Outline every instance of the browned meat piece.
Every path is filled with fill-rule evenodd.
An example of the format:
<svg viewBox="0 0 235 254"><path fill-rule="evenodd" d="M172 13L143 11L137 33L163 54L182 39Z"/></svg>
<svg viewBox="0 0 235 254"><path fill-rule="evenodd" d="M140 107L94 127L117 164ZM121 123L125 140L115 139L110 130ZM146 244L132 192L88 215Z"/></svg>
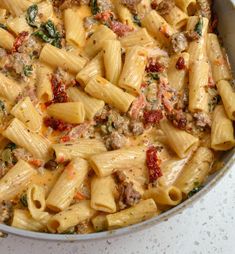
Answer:
<svg viewBox="0 0 235 254"><path fill-rule="evenodd" d="M133 136L138 136L142 134L143 134L144 130L144 126L142 122L131 122L130 124L130 128L131 132L135 135Z"/></svg>
<svg viewBox="0 0 235 254"><path fill-rule="evenodd" d="M176 33L172 35L171 40L172 48L175 53L179 53L185 51L188 47L188 43L187 39L184 34L185 33L178 32L180 33Z"/></svg>
<svg viewBox="0 0 235 254"><path fill-rule="evenodd" d="M197 40L201 37L200 36L196 31L190 30L191 31L187 31L186 30L185 35L189 41L192 41Z"/></svg>
<svg viewBox="0 0 235 254"><path fill-rule="evenodd" d="M156 7L156 9L160 15L168 15L175 6L175 5L174 1L170 0L164 0L160 2Z"/></svg>
<svg viewBox="0 0 235 254"><path fill-rule="evenodd" d="M57 169L58 165L58 163L54 160L50 160L45 163L44 168L49 169L47 170L52 170L52 171Z"/></svg>
<svg viewBox="0 0 235 254"><path fill-rule="evenodd" d="M209 115L203 112L200 112L196 113L192 116L194 117L196 126L202 128L211 127L212 121L211 123L211 119Z"/></svg>
<svg viewBox="0 0 235 254"><path fill-rule="evenodd" d="M211 1L209 0L197 0L198 8L199 10L198 11L200 15L209 19L210 20L212 15L211 10Z"/></svg>
<svg viewBox="0 0 235 254"><path fill-rule="evenodd" d="M118 202L120 209L124 209L127 207L133 206L134 205L138 203L141 198L141 197L140 193L133 188L133 183L131 182L123 182L118 186L119 198L119 202Z"/></svg>
<svg viewBox="0 0 235 254"><path fill-rule="evenodd" d="M0 204L0 223L6 223L12 218L13 212L13 207L12 202L8 201L2 201Z"/></svg>
<svg viewBox="0 0 235 254"><path fill-rule="evenodd" d="M121 0L121 4L126 5L130 10L132 13L136 13L136 6L142 1L140 0Z"/></svg>
<svg viewBox="0 0 235 254"><path fill-rule="evenodd" d="M126 139L124 135L120 134L116 131L114 132L112 132L107 138L106 136L105 144L108 150L114 150L119 149L125 145L126 141Z"/></svg>
<svg viewBox="0 0 235 254"><path fill-rule="evenodd" d="M66 9L72 6L73 5L79 5L83 3L80 3L85 1L86 3L83 4L89 4L89 1L83 0L79 1L81 0L53 0L53 4L55 7L59 7L62 10Z"/></svg>

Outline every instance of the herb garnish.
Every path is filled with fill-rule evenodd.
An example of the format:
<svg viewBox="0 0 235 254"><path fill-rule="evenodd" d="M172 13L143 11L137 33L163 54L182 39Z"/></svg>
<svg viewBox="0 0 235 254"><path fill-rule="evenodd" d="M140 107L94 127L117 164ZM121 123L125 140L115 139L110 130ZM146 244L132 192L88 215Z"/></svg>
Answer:
<svg viewBox="0 0 235 254"><path fill-rule="evenodd" d="M61 45L61 36L59 32L57 30L54 24L51 20L49 20L45 23L41 24L40 29L32 34L38 37L42 40L47 43L49 43L54 46L59 48L63 47Z"/></svg>
<svg viewBox="0 0 235 254"><path fill-rule="evenodd" d="M138 15L133 15L133 22L136 24L141 27L141 23L140 19Z"/></svg>
<svg viewBox="0 0 235 254"><path fill-rule="evenodd" d="M147 75L153 80L159 80L159 76L157 72L149 72Z"/></svg>
<svg viewBox="0 0 235 254"><path fill-rule="evenodd" d="M5 106L4 102L0 100L0 111L5 114L6 109Z"/></svg>
<svg viewBox="0 0 235 254"><path fill-rule="evenodd" d="M28 207L27 196L27 194L25 193L23 193L20 198L20 200L21 204L25 207Z"/></svg>
<svg viewBox="0 0 235 254"><path fill-rule="evenodd" d="M1 23L0 24L0 28L5 29L3 30L7 30L7 26L5 24Z"/></svg>
<svg viewBox="0 0 235 254"><path fill-rule="evenodd" d="M189 192L187 196L188 196L188 198L192 197L194 195L198 192L203 188L202 184L201 186L199 182L195 182L194 185L195 187Z"/></svg>
<svg viewBox="0 0 235 254"><path fill-rule="evenodd" d="M197 32L198 35L201 36L202 36L203 23L203 19L201 17L195 27L194 31Z"/></svg>
<svg viewBox="0 0 235 254"><path fill-rule="evenodd" d="M32 65L24 65L23 67L23 71L25 76L28 77L32 75L32 71L33 71Z"/></svg>
<svg viewBox="0 0 235 254"><path fill-rule="evenodd" d="M98 7L97 0L91 0L90 3L91 11L93 15L95 15L100 12L100 8Z"/></svg>
<svg viewBox="0 0 235 254"><path fill-rule="evenodd" d="M38 7L37 5L33 5L31 6L27 9L26 20L28 24L32 27L38 27L38 26L35 21L36 17L38 13Z"/></svg>

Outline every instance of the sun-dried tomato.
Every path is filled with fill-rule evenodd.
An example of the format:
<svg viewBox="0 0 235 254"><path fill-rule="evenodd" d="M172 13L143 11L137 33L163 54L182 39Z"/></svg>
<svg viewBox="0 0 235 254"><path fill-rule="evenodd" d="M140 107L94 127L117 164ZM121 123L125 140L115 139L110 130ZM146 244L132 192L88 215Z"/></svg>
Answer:
<svg viewBox="0 0 235 254"><path fill-rule="evenodd" d="M157 149L153 146L150 146L146 152L146 162L148 170L149 178L149 182L151 183L155 181L160 177L162 176L162 174L160 166L160 162L157 155Z"/></svg>
<svg viewBox="0 0 235 254"><path fill-rule="evenodd" d="M182 70L186 68L185 61L183 57L179 57L176 63L176 67L175 65L176 69L181 70Z"/></svg>
<svg viewBox="0 0 235 254"><path fill-rule="evenodd" d="M68 101L68 96L66 92L66 86L61 81L57 79L55 75L52 75L51 79L51 83L53 94L53 100L46 102L45 105L48 106L54 103L63 103Z"/></svg>
<svg viewBox="0 0 235 254"><path fill-rule="evenodd" d="M62 131L66 131L71 130L74 126L74 125L67 123L66 123L61 120L52 118L53 117L48 117L44 118L44 123L46 127L50 127L54 130Z"/></svg>
<svg viewBox="0 0 235 254"><path fill-rule="evenodd" d="M145 70L146 70L147 73L162 72L165 70L164 64L163 66L161 63L153 61L151 58L150 60Z"/></svg>
<svg viewBox="0 0 235 254"><path fill-rule="evenodd" d="M152 124L159 123L159 121L163 118L163 114L161 110L151 110L149 111L145 111L144 114L144 120L146 124L150 124L148 123Z"/></svg>
<svg viewBox="0 0 235 254"><path fill-rule="evenodd" d="M12 53L17 52L18 52L19 47L21 46L26 39L29 34L28 32L24 31L20 33L19 34L16 38L14 44L13 43Z"/></svg>

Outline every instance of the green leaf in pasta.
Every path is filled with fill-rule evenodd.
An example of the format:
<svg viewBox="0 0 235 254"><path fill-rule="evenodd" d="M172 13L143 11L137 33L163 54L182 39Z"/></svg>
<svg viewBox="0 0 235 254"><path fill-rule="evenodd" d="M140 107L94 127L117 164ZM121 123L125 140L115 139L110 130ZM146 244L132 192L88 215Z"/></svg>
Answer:
<svg viewBox="0 0 235 254"><path fill-rule="evenodd" d="M133 22L139 26L141 27L141 22L139 16L135 14L134 16L133 14Z"/></svg>
<svg viewBox="0 0 235 254"><path fill-rule="evenodd" d="M157 72L151 72L147 74L149 75L148 76L153 80L159 80L159 76Z"/></svg>
<svg viewBox="0 0 235 254"><path fill-rule="evenodd" d="M27 10L26 16L26 20L28 24L32 27L38 27L38 25L37 25L35 20L37 16L38 12L38 6L36 5L31 5Z"/></svg>
<svg viewBox="0 0 235 254"><path fill-rule="evenodd" d="M33 35L37 36L39 38L43 41L52 45L56 47L61 48L61 40L62 36L60 34L57 30L54 24L51 20L48 20L48 21L42 24L41 23L40 29L33 33Z"/></svg>
<svg viewBox="0 0 235 254"><path fill-rule="evenodd" d="M194 185L195 186L188 194L188 198L192 197L194 195L198 192L203 188L202 184L201 186L199 182L195 182Z"/></svg>
<svg viewBox="0 0 235 254"><path fill-rule="evenodd" d="M20 202L24 207L28 207L27 196L27 194L25 193L23 193L20 198Z"/></svg>
<svg viewBox="0 0 235 254"><path fill-rule="evenodd" d="M100 8L98 7L97 0L91 0L90 3L91 11L93 15L95 15L100 12Z"/></svg>
<svg viewBox="0 0 235 254"><path fill-rule="evenodd" d="M2 23L0 23L0 28L5 29L3 30L8 30L6 25Z"/></svg>
<svg viewBox="0 0 235 254"><path fill-rule="evenodd" d="M197 32L198 35L201 36L202 36L203 23L203 19L201 17L195 27L194 31Z"/></svg>
<svg viewBox="0 0 235 254"><path fill-rule="evenodd" d="M23 68L24 75L28 77L32 75L32 71L33 71L32 65L24 65Z"/></svg>

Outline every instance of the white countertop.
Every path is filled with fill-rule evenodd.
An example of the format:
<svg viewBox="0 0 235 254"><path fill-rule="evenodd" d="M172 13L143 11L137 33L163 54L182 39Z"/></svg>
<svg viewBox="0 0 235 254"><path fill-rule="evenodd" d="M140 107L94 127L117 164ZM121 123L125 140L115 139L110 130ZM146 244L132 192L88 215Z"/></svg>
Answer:
<svg viewBox="0 0 235 254"><path fill-rule="evenodd" d="M134 254L179 254L211 254L231 254L235 253L235 184L235 166L221 181L217 186L192 207L188 208L181 214L177 215L165 222L155 226L150 229L127 236L107 240L103 240L92 242L78 242L68 243L46 242L31 240L13 236L8 236L8 238L0 239L0 254L65 254Z"/></svg>

